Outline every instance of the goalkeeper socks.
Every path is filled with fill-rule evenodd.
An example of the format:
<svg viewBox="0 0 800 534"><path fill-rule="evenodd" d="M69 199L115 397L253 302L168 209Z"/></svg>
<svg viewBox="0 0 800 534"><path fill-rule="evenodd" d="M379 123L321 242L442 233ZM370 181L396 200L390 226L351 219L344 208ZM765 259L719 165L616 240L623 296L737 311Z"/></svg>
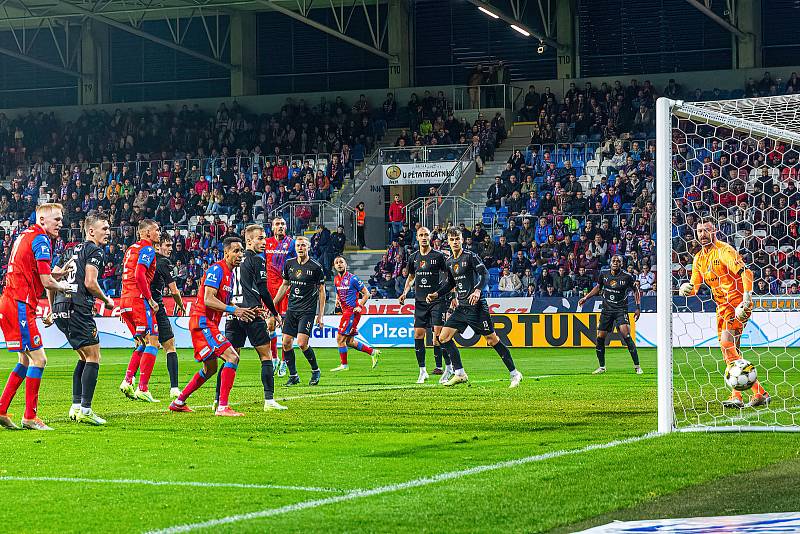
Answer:
<svg viewBox="0 0 800 534"><path fill-rule="evenodd" d="M274 374L273 363L271 359L266 359L261 361L261 379L264 390L264 396L265 400L269 400L273 399L274 393Z"/></svg>
<svg viewBox="0 0 800 534"><path fill-rule="evenodd" d="M139 368L141 360L145 347L143 346L137 346L134 350L131 357L126 373L125 378L125 382L132 383L134 377Z"/></svg>
<svg viewBox="0 0 800 534"><path fill-rule="evenodd" d="M147 346L144 350L140 364L140 381L138 389L143 392L148 391L149 380L155 365L156 357L158 350L156 346Z"/></svg>
<svg viewBox="0 0 800 534"><path fill-rule="evenodd" d="M99 369L99 363L95 362L86 362L82 375L82 390L80 404L86 414L91 408L94 394L98 379Z"/></svg>
<svg viewBox="0 0 800 534"><path fill-rule="evenodd" d="M25 379L28 368L20 363L18 362L10 374L2 394L0 397L0 414L6 414L11 403L19 387Z"/></svg>
<svg viewBox="0 0 800 534"><path fill-rule="evenodd" d="M737 360L741 357L738 350L733 342L726 340L720 342L720 347L726 364L730 364L732 362Z"/></svg>
<svg viewBox="0 0 800 534"><path fill-rule="evenodd" d="M455 372L460 370L463 374L463 367L459 350L455 344L455 343L452 339L442 345L443 349L449 354L451 361L452 366Z"/></svg>
<svg viewBox="0 0 800 534"><path fill-rule="evenodd" d="M296 359L295 360L294 349L287 350L282 350L282 359L286 362L290 376L297 376Z"/></svg>
<svg viewBox="0 0 800 534"><path fill-rule="evenodd" d="M435 360L436 368L441 368L442 366L442 353L441 346L436 344L435 343L433 348Z"/></svg>
<svg viewBox="0 0 800 534"><path fill-rule="evenodd" d="M500 356L503 362L506 366L509 372L513 372L515 369L515 365L512 357L509 350L502 342L498 342L493 348Z"/></svg>
<svg viewBox="0 0 800 534"><path fill-rule="evenodd" d="M637 348L634 341L630 335L624 338L625 343L630 353L632 359L635 366L640 366Z"/></svg>
<svg viewBox="0 0 800 534"><path fill-rule="evenodd" d="M79 359L76 364L75 369L73 375L73 384L72 389L73 405L81 405L82 380L82 376L86 363L85 361Z"/></svg>
<svg viewBox="0 0 800 534"><path fill-rule="evenodd" d="M187 385L178 397L178 401L182 404L186 401L191 394L202 386L206 382L208 378L202 368L195 374Z"/></svg>
<svg viewBox="0 0 800 534"><path fill-rule="evenodd" d="M599 367L605 367L605 348L606 350L605 342L605 338L598 337L596 343L596 353L599 364Z"/></svg>
<svg viewBox="0 0 800 534"><path fill-rule="evenodd" d="M756 380L751 389L754 394L759 395L765 395L766 393L765 389L761 386L758 380Z"/></svg>
<svg viewBox="0 0 800 534"><path fill-rule="evenodd" d="M25 382L25 405L24 418L30 420L35 419L37 414L40 384L43 371L43 367L38 367L30 366L27 370Z"/></svg>
<svg viewBox="0 0 800 534"><path fill-rule="evenodd" d="M303 350L303 354L309 363L312 371L317 371L319 370L315 355L313 348L309 347L305 350Z"/></svg>
<svg viewBox="0 0 800 534"><path fill-rule="evenodd" d="M369 355L373 355L374 349L368 345L365 344L357 340L356 345L356 350L363 352Z"/></svg>
<svg viewBox="0 0 800 534"><path fill-rule="evenodd" d="M346 346L344 347L338 347L339 357L340 355L340 361L341 365L347 365L348 363L348 350Z"/></svg>
<svg viewBox="0 0 800 534"><path fill-rule="evenodd" d="M219 403L218 409L228 406L229 396L231 390L236 376L237 365L226 361L220 373L220 379L221 383Z"/></svg>
<svg viewBox="0 0 800 534"><path fill-rule="evenodd" d="M426 366L425 341L422 339L415 339L414 342L415 349L415 353L419 368L425 368Z"/></svg>
<svg viewBox="0 0 800 534"><path fill-rule="evenodd" d="M170 381L170 387L174 388L178 387L178 356L176 352L168 352L167 355L167 367L169 375Z"/></svg>

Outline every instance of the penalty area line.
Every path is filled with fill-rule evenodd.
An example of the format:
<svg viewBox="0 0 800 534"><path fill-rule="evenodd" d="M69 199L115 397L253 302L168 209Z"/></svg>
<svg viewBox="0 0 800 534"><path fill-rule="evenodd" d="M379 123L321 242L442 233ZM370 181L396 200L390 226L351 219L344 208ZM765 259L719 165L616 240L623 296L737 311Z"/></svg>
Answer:
<svg viewBox="0 0 800 534"><path fill-rule="evenodd" d="M354 490L341 495L305 501L276 508L225 517L201 522L179 525L162 529L148 531L146 534L176 534L215 527L245 521L266 518L362 498L375 496L462 478L464 477L556 458L640 442L658 436L655 431L647 434L609 442L588 445L577 449L566 449L490 464L414 479L406 482L382 486L366 490Z"/></svg>
<svg viewBox="0 0 800 534"><path fill-rule="evenodd" d="M344 490L329 488L265 484L227 483L184 481L162 481L131 479L103 479L60 477L34 477L12 476L0 476L0 482L9 481L32 482L52 482L129 485L136 486L176 486L210 488L264 489L268 489L328 493L344 493L351 490Z"/></svg>

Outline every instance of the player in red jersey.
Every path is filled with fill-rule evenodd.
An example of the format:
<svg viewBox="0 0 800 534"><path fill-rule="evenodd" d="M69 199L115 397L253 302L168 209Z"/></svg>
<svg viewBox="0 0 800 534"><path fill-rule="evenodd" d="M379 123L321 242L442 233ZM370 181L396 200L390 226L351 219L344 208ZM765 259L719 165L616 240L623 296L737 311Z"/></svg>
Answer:
<svg viewBox="0 0 800 534"><path fill-rule="evenodd" d="M337 272L334 279L334 285L336 289L336 297L339 307L342 311L342 316L337 334L337 342L341 365L330 371L334 372L349 370L348 357L348 346L371 356L373 370L377 366L380 351L354 338L358 335L357 328L366 303L369 298L369 293L361 280L355 275L349 272L346 260L341 256L337 256L334 260L333 265Z"/></svg>
<svg viewBox="0 0 800 534"><path fill-rule="evenodd" d="M157 223L149 219L143 219L138 226L139 241L128 247L123 260L122 287L120 306L122 311L121 320L127 325L136 344L124 379L120 385L120 389L127 397L148 402L158 402L149 390L149 380L154 367L159 346L156 313L159 307L152 295L150 287L156 272L156 256L154 247L160 238L160 231ZM133 386L137 370L141 371L138 389Z"/></svg>
<svg viewBox="0 0 800 534"><path fill-rule="evenodd" d="M284 265L287 259L297 257L294 239L286 235L286 220L277 216L272 222L272 237L266 239L265 257L267 269L267 281L269 293L274 299L283 281L282 274ZM282 360L278 366L276 322L272 316L268 321L268 326L270 333L270 350L273 361L273 365L279 376L285 376L287 369L286 362ZM288 303L288 299L280 303L276 302L277 310L282 316L286 314Z"/></svg>
<svg viewBox="0 0 800 534"><path fill-rule="evenodd" d="M171 403L169 410L179 412L193 412L186 403L187 398L217 372L219 357L225 361L220 374L221 378L219 404L214 415L234 417L244 415L233 410L228 406L229 394L234 383L239 357L229 340L220 332L219 325L223 313L227 313L244 322L252 321L260 311L256 308L241 308L230 304L234 282L233 269L239 267L242 261L244 250L241 239L237 237L229 237L224 240L224 258L211 266L201 281L196 302L192 308L189 325L196 360L203 363L203 368L195 374L176 400Z"/></svg>
<svg viewBox="0 0 800 534"><path fill-rule="evenodd" d="M9 377L0 399L0 425L8 429L18 429L7 411L20 385L25 381L25 408L22 424L23 428L34 430L53 430L37 417L39 385L47 361L36 319L36 306L45 289L55 291L65 291L69 287L58 281L74 269L74 262L61 268L51 268L51 238L56 238L63 224L63 207L59 204L43 204L36 209L36 222L17 237L10 254L4 292L0 298L0 324L9 352L19 352L19 360Z"/></svg>

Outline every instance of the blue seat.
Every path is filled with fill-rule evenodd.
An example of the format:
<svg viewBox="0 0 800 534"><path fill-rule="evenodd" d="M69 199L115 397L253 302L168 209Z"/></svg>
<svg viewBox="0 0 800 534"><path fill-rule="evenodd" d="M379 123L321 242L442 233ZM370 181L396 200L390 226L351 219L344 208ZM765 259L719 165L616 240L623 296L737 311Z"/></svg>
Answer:
<svg viewBox="0 0 800 534"><path fill-rule="evenodd" d="M503 206L497 210L497 214L499 215L503 215L503 214L507 216L509 211L508 207L507 206Z"/></svg>
<svg viewBox="0 0 800 534"><path fill-rule="evenodd" d="M496 207L488 206L484 208L483 213L484 216L490 215L494 216L497 211Z"/></svg>
<svg viewBox="0 0 800 534"><path fill-rule="evenodd" d="M494 221L494 217L490 216L484 215L482 219L482 224L485 226L491 227L493 225Z"/></svg>

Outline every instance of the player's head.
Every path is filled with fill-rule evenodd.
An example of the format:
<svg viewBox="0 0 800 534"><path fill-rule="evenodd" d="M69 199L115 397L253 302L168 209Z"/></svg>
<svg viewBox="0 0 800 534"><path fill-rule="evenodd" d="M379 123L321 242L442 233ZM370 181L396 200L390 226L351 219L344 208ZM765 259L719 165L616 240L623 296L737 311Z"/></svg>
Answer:
<svg viewBox="0 0 800 534"><path fill-rule="evenodd" d="M105 214L92 210L87 215L84 222L84 229L87 240L91 241L98 245L105 245L108 243L110 234L110 226L108 217Z"/></svg>
<svg viewBox="0 0 800 534"><path fill-rule="evenodd" d="M338 256L333 260L333 265L336 270L338 274L343 274L347 272L348 266L347 262L343 256Z"/></svg>
<svg viewBox="0 0 800 534"><path fill-rule="evenodd" d="M619 272L622 267L623 263L622 257L619 255L615 255L613 256L612 256L610 264L612 273L613 272Z"/></svg>
<svg viewBox="0 0 800 534"><path fill-rule="evenodd" d="M63 225L63 208L61 204L55 203L46 203L37 207L36 212L36 223L43 228L50 237L57 237L59 232Z"/></svg>
<svg viewBox="0 0 800 534"><path fill-rule="evenodd" d="M257 224L253 224L246 227L244 231L245 242L248 250L251 250L259 254L265 251L266 237L265 231L262 226Z"/></svg>
<svg viewBox="0 0 800 534"><path fill-rule="evenodd" d="M447 230L447 240L452 252L455 253L460 252L462 248L462 242L463 236L459 229L453 227Z"/></svg>
<svg viewBox="0 0 800 534"><path fill-rule="evenodd" d="M417 239L421 248L426 248L430 247L431 237L431 233L429 229L425 226L421 226L417 231Z"/></svg>
<svg viewBox="0 0 800 534"><path fill-rule="evenodd" d="M716 240L716 233L717 231L714 219L710 217L703 217L697 222L696 227L697 239L701 246L706 247L712 245Z"/></svg>
<svg viewBox="0 0 800 534"><path fill-rule="evenodd" d="M286 236L286 221L281 217L275 217L272 222L272 233L276 238L281 239Z"/></svg>
<svg viewBox="0 0 800 534"><path fill-rule="evenodd" d="M157 251L163 256L170 256L172 252L173 248L173 241L171 236L167 232L163 232L160 236L158 242Z"/></svg>
<svg viewBox="0 0 800 534"><path fill-rule="evenodd" d="M225 260L231 268L238 267L241 263L244 250L241 239L237 237L229 237L223 240L223 251Z"/></svg>
<svg viewBox="0 0 800 534"><path fill-rule="evenodd" d="M143 219L139 222L138 229L138 235L140 239L145 239L153 243L157 242L160 236L159 233L158 223L151 219Z"/></svg>
<svg viewBox="0 0 800 534"><path fill-rule="evenodd" d="M304 236L300 236L295 239L295 248L298 258L302 260L307 260L309 253L310 243L309 239Z"/></svg>

